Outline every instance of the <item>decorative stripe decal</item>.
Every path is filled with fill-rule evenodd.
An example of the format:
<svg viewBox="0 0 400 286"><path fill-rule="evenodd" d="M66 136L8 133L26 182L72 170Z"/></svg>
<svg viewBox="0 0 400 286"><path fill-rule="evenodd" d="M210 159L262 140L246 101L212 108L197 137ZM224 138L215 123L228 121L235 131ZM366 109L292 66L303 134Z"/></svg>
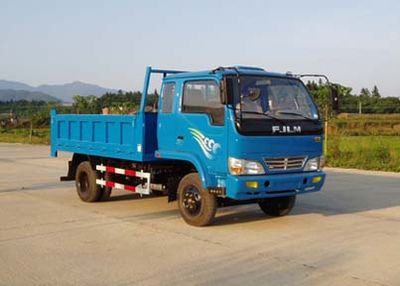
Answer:
<svg viewBox="0 0 400 286"><path fill-rule="evenodd" d="M213 159L217 152L221 147L222 146L218 143L217 143L212 139L205 136L198 130L193 128L188 128L193 137L197 142L202 150L205 156L209 159Z"/></svg>

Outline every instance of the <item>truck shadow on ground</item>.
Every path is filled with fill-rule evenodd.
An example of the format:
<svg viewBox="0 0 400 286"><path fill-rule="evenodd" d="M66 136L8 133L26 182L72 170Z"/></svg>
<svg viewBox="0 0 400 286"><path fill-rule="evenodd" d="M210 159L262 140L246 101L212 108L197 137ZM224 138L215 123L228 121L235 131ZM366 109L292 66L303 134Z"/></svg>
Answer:
<svg viewBox="0 0 400 286"><path fill-rule="evenodd" d="M125 194L112 195L107 201L101 202L99 203L103 203L116 201L135 200L144 200L158 198L161 196L159 195L146 195L140 196L140 194L132 193L123 193ZM166 196L165 198L164 196L165 200L167 200Z"/></svg>
<svg viewBox="0 0 400 286"><path fill-rule="evenodd" d="M236 224L249 223L258 221L274 219L274 218L266 215L260 210L257 204L251 204L251 205L231 207L222 208L218 210L216 219L213 226L225 225Z"/></svg>
<svg viewBox="0 0 400 286"><path fill-rule="evenodd" d="M326 216L330 216L386 209L400 206L400 178L392 177L364 175L358 175L343 173L330 173L323 191L306 195L298 196L296 204L290 215L318 214ZM219 216L217 217L215 225L244 223L262 220L268 220L273 218L266 216L259 208L257 204L245 206L224 208L219 210Z"/></svg>
<svg viewBox="0 0 400 286"><path fill-rule="evenodd" d="M336 173L329 173L324 189L321 192L298 196L296 205L290 216L309 214L318 214L326 216L330 216L386 209L400 206L400 178L392 177L364 175L357 175L345 173ZM264 220L268 221L275 218L266 216L259 208L257 204L232 207L220 208L217 213L214 226L232 224L239 224ZM144 216L155 218L161 217L165 215L170 216L179 216L178 210L165 210L154 213L145 214ZM133 198L131 194L127 199Z"/></svg>
<svg viewBox="0 0 400 286"><path fill-rule="evenodd" d="M299 214L312 212L316 212L325 215L332 215L353 213L383 209L400 206L400 177L391 177L367 175L359 175L340 173L329 173L327 181L322 192L310 195L300 196L298 206L295 210L294 214Z"/></svg>

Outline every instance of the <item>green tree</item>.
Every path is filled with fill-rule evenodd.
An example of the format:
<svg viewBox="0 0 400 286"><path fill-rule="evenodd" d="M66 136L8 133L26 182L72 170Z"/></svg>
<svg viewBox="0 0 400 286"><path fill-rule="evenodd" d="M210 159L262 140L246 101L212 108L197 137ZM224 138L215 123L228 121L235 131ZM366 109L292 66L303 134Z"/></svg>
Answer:
<svg viewBox="0 0 400 286"><path fill-rule="evenodd" d="M371 97L371 93L368 88L362 88L360 92L360 97L366 98Z"/></svg>
<svg viewBox="0 0 400 286"><path fill-rule="evenodd" d="M315 81L309 81L306 85L313 97L320 111L323 115L328 114L330 117L332 109L331 90L330 85L323 83L320 79L317 84ZM342 107L352 105L356 106L356 98L351 95L352 88L344 86L334 83L333 86L338 90L339 102L341 108L341 112L349 112L342 110Z"/></svg>
<svg viewBox="0 0 400 286"><path fill-rule="evenodd" d="M133 111L137 111L139 108L141 96L141 93L137 91L135 92L127 92L119 91L116 93L107 93L100 97L99 100L101 108L107 107L114 111L121 110L117 113L129 113Z"/></svg>
<svg viewBox="0 0 400 286"><path fill-rule="evenodd" d="M380 98L381 96L379 91L376 85L375 84L371 93L372 97L376 98Z"/></svg>
<svg viewBox="0 0 400 286"><path fill-rule="evenodd" d="M77 95L73 97L74 104L73 102L73 110L78 114L95 114L100 113L101 109L100 107L100 103L97 97L92 95L90 96L83 96Z"/></svg>

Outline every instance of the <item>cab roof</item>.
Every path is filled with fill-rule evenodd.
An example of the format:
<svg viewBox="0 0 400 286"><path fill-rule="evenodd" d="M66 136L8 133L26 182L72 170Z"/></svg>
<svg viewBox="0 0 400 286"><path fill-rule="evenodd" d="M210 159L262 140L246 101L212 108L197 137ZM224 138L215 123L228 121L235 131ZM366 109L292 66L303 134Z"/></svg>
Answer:
<svg viewBox="0 0 400 286"><path fill-rule="evenodd" d="M188 72L184 71L177 73L169 74L164 78L169 79L195 78L202 77L206 77L212 75L216 75L220 77L227 75L234 75L238 74L243 75L255 75L262 76L285 77L294 77L288 73L286 74L269 72L263 69L263 68L247 66L234 66L232 67L219 67L212 70L208 70L195 72Z"/></svg>

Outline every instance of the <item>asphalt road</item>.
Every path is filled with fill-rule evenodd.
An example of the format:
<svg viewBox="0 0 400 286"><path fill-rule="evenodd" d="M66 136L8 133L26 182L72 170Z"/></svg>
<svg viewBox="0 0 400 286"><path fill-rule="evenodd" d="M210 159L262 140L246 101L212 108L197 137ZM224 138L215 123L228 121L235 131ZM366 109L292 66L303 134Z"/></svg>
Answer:
<svg viewBox="0 0 400 286"><path fill-rule="evenodd" d="M219 210L215 225L203 228L197 228L186 225L180 217L175 203L168 204L165 197L139 198L133 194L115 192L111 201L91 204L81 202L76 195L73 182L61 183L57 179L66 172L66 165L69 155L65 154L58 158L50 158L48 147L7 144L0 144L0 285L242 285L400 285L400 176L381 176L328 171L328 180L323 192L300 196L292 215L281 218L268 218L254 205L224 208Z"/></svg>

